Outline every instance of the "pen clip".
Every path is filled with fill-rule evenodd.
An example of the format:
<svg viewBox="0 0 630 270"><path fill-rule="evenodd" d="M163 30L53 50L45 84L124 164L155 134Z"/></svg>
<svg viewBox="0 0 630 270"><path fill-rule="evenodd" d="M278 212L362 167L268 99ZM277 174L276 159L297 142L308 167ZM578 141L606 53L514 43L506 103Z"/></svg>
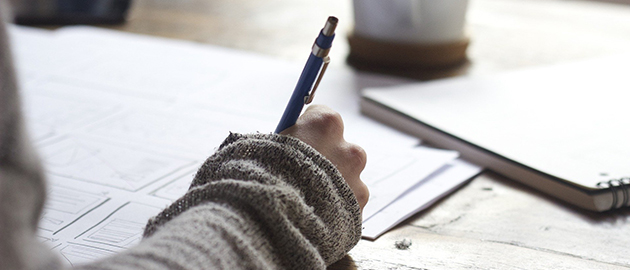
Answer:
<svg viewBox="0 0 630 270"><path fill-rule="evenodd" d="M326 55L323 59L324 62L318 77L314 85L312 90L304 97L304 102L305 104L309 104L313 101L315 92L325 72L327 67L330 62L330 57Z"/></svg>

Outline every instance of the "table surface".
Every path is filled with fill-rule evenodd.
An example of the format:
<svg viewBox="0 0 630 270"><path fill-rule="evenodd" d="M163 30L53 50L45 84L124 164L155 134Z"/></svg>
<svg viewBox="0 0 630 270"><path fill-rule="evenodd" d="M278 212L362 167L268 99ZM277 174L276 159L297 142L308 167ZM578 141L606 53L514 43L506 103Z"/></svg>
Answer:
<svg viewBox="0 0 630 270"><path fill-rule="evenodd" d="M558 269L630 269L630 209L607 213L592 213L574 208L501 176L488 172L479 176L465 186L431 208L413 217L375 241L362 240L344 259L333 265L331 269ZM489 74L527 67L540 66L612 54L630 50L630 5L581 1L535 0L472 0L469 4L467 30L472 42L468 51L470 65L462 74ZM344 65L349 49L345 38L352 27L352 1L260 0L134 0L128 23L110 28L137 33L189 40L252 51L294 61L304 61L307 48L312 45L313 33L321 29L325 16L334 15L341 19L335 46L331 53L335 65ZM396 249L395 243L407 239L412 243L408 250Z"/></svg>

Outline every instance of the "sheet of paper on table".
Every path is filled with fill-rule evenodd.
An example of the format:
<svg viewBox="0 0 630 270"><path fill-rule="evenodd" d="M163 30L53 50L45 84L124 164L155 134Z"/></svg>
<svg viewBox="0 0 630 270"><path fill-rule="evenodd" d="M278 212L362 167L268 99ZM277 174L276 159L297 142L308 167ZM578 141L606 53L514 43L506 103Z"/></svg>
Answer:
<svg viewBox="0 0 630 270"><path fill-rule="evenodd" d="M43 160L49 182L48 199L40 222L38 234L42 242L46 242L70 264L86 262L123 250L138 242L147 219L185 193L196 170L230 132L271 132L276 125L302 68L301 64L282 61L251 53L179 41L142 36L86 27L71 27L50 31L11 26L10 33L22 89L22 95L29 131ZM315 102L329 106L341 113L345 123L345 138L364 147L369 154L368 163L362 177L371 189L371 201L366 208L364 218L366 237L374 238L412 214L445 195L474 175L471 165L465 165L471 173L458 175L453 169L460 167L456 152L416 147L418 140L389 128L359 114L358 91L366 83L376 86L399 84L405 80L356 73L346 68L335 67L329 69L318 91ZM438 179L447 178L443 184L437 183Z"/></svg>
<svg viewBox="0 0 630 270"><path fill-rule="evenodd" d="M387 231L415 214L427 208L467 182L465 180L470 179L477 175L481 172L482 168L461 159L454 159L444 166L438 169L401 195L394 201L369 218L364 218L362 236L367 239L374 240Z"/></svg>

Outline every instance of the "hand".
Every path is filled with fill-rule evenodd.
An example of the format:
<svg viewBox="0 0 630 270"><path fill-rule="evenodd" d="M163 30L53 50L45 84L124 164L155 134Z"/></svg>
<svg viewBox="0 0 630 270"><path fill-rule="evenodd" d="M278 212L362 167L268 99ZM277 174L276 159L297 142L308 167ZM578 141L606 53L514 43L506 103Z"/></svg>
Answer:
<svg viewBox="0 0 630 270"><path fill-rule="evenodd" d="M340 115L328 107L321 105L311 105L306 110L299 118L295 125L281 132L281 134L288 135L295 137L310 145L332 162L337 168L354 193L362 210L367 203L369 196L369 191L367 187L360 179L360 175L366 164L367 157L365 151L360 147L354 144L346 142L343 137L343 132L344 128L342 119Z"/></svg>

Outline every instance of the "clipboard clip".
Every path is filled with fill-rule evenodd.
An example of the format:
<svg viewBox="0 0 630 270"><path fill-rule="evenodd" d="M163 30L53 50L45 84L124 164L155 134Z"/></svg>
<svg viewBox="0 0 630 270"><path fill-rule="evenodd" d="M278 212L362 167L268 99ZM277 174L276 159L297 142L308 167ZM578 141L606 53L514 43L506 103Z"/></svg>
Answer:
<svg viewBox="0 0 630 270"><path fill-rule="evenodd" d="M316 90L317 89L330 61L330 57L326 55L323 59L323 64L318 76L318 77L314 85L312 90L304 97L304 102L305 104L309 104L313 101Z"/></svg>

